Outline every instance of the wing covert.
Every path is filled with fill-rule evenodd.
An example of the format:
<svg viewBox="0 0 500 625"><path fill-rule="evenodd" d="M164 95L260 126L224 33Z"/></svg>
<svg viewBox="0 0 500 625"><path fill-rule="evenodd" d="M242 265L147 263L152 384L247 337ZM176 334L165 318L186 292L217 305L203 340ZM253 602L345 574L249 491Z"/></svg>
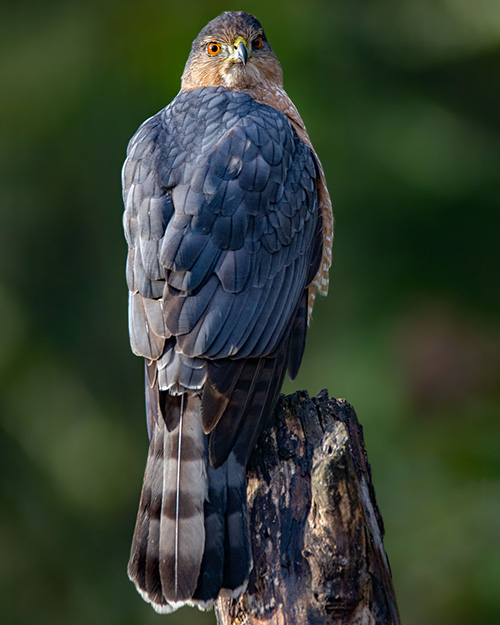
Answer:
<svg viewBox="0 0 500 625"><path fill-rule="evenodd" d="M127 278L133 304L129 321L134 352L153 359L159 358L165 337L175 336L179 347L186 356L212 358L265 356L271 354L289 328L298 303L307 284L317 238L318 208L315 165L311 150L300 141L284 115L271 107L256 102L246 94L215 88L207 88L180 94L168 107L144 123L131 141L123 171L125 210L124 223L129 250ZM138 325L146 323L146 329L139 333Z"/></svg>

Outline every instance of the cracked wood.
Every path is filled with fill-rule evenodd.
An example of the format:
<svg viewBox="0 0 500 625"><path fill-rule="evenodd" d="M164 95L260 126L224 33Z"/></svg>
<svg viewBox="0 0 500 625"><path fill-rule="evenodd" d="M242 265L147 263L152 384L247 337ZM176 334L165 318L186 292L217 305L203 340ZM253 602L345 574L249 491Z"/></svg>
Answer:
<svg viewBox="0 0 500 625"><path fill-rule="evenodd" d="M325 390L315 398L309 398L305 391L280 399L273 422L261 438L249 464L247 495L253 554L253 566L247 590L239 599L220 598L215 605L218 625L328 625L332 624L381 625L400 625L388 560L383 545L383 521L377 505L364 443L362 428L351 405L344 400L329 399Z"/></svg>

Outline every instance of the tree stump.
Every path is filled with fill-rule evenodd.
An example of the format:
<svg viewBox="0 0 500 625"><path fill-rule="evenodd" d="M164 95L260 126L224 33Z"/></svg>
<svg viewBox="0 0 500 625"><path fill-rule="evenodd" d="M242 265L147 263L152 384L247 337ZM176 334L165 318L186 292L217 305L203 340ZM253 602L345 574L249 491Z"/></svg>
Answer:
<svg viewBox="0 0 500 625"><path fill-rule="evenodd" d="M253 553L253 567L246 592L239 599L219 598L215 608L218 625L366 625L371 624L400 625L388 560L383 547L383 521L377 506L364 444L362 428L351 405L344 400L329 399L325 389L315 398L310 399L305 391L280 399L273 422L260 439L247 470L248 485L247 492L249 519Z"/></svg>

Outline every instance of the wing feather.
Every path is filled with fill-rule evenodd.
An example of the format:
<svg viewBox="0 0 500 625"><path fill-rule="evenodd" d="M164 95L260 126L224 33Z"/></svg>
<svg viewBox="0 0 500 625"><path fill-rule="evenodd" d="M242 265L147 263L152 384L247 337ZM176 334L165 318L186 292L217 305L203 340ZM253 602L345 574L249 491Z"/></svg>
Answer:
<svg viewBox="0 0 500 625"><path fill-rule="evenodd" d="M310 148L301 142L285 116L271 107L255 102L248 95L217 88L207 88L180 94L168 107L144 123L130 143L123 173L125 210L124 225L129 248L127 280L130 291L130 333L134 351L151 360L159 360L172 340L176 346L158 370L160 388L178 383L181 378L192 388L203 384L205 374L194 365L195 359L271 359L291 331L294 337L290 369L296 372L303 348L303 320L294 322L317 259L319 213L314 158ZM204 417L204 427L208 432L223 415L219 404L214 417ZM232 380L239 379L244 374L236 368ZM215 406L217 402L207 394L207 405Z"/></svg>

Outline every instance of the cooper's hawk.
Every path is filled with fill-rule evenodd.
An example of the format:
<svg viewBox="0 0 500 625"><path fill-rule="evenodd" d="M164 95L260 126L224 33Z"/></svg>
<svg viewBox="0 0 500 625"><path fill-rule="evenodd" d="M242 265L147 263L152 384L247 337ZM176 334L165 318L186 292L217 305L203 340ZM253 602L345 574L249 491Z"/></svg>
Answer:
<svg viewBox="0 0 500 625"><path fill-rule="evenodd" d="M123 170L124 226L129 249L127 268L130 336L133 352L146 360L146 404L150 446L128 572L141 594L158 612L169 612L185 604L208 608L223 588L237 595L247 583L251 562L247 522L245 467L256 441L275 406L286 368L293 379L298 370L304 348L307 325L316 292L326 293L331 255L333 220L322 168L298 112L282 87L282 70L258 20L245 12L226 12L209 23L194 41L183 75L180 94L164 109L143 123L130 142Z"/></svg>

